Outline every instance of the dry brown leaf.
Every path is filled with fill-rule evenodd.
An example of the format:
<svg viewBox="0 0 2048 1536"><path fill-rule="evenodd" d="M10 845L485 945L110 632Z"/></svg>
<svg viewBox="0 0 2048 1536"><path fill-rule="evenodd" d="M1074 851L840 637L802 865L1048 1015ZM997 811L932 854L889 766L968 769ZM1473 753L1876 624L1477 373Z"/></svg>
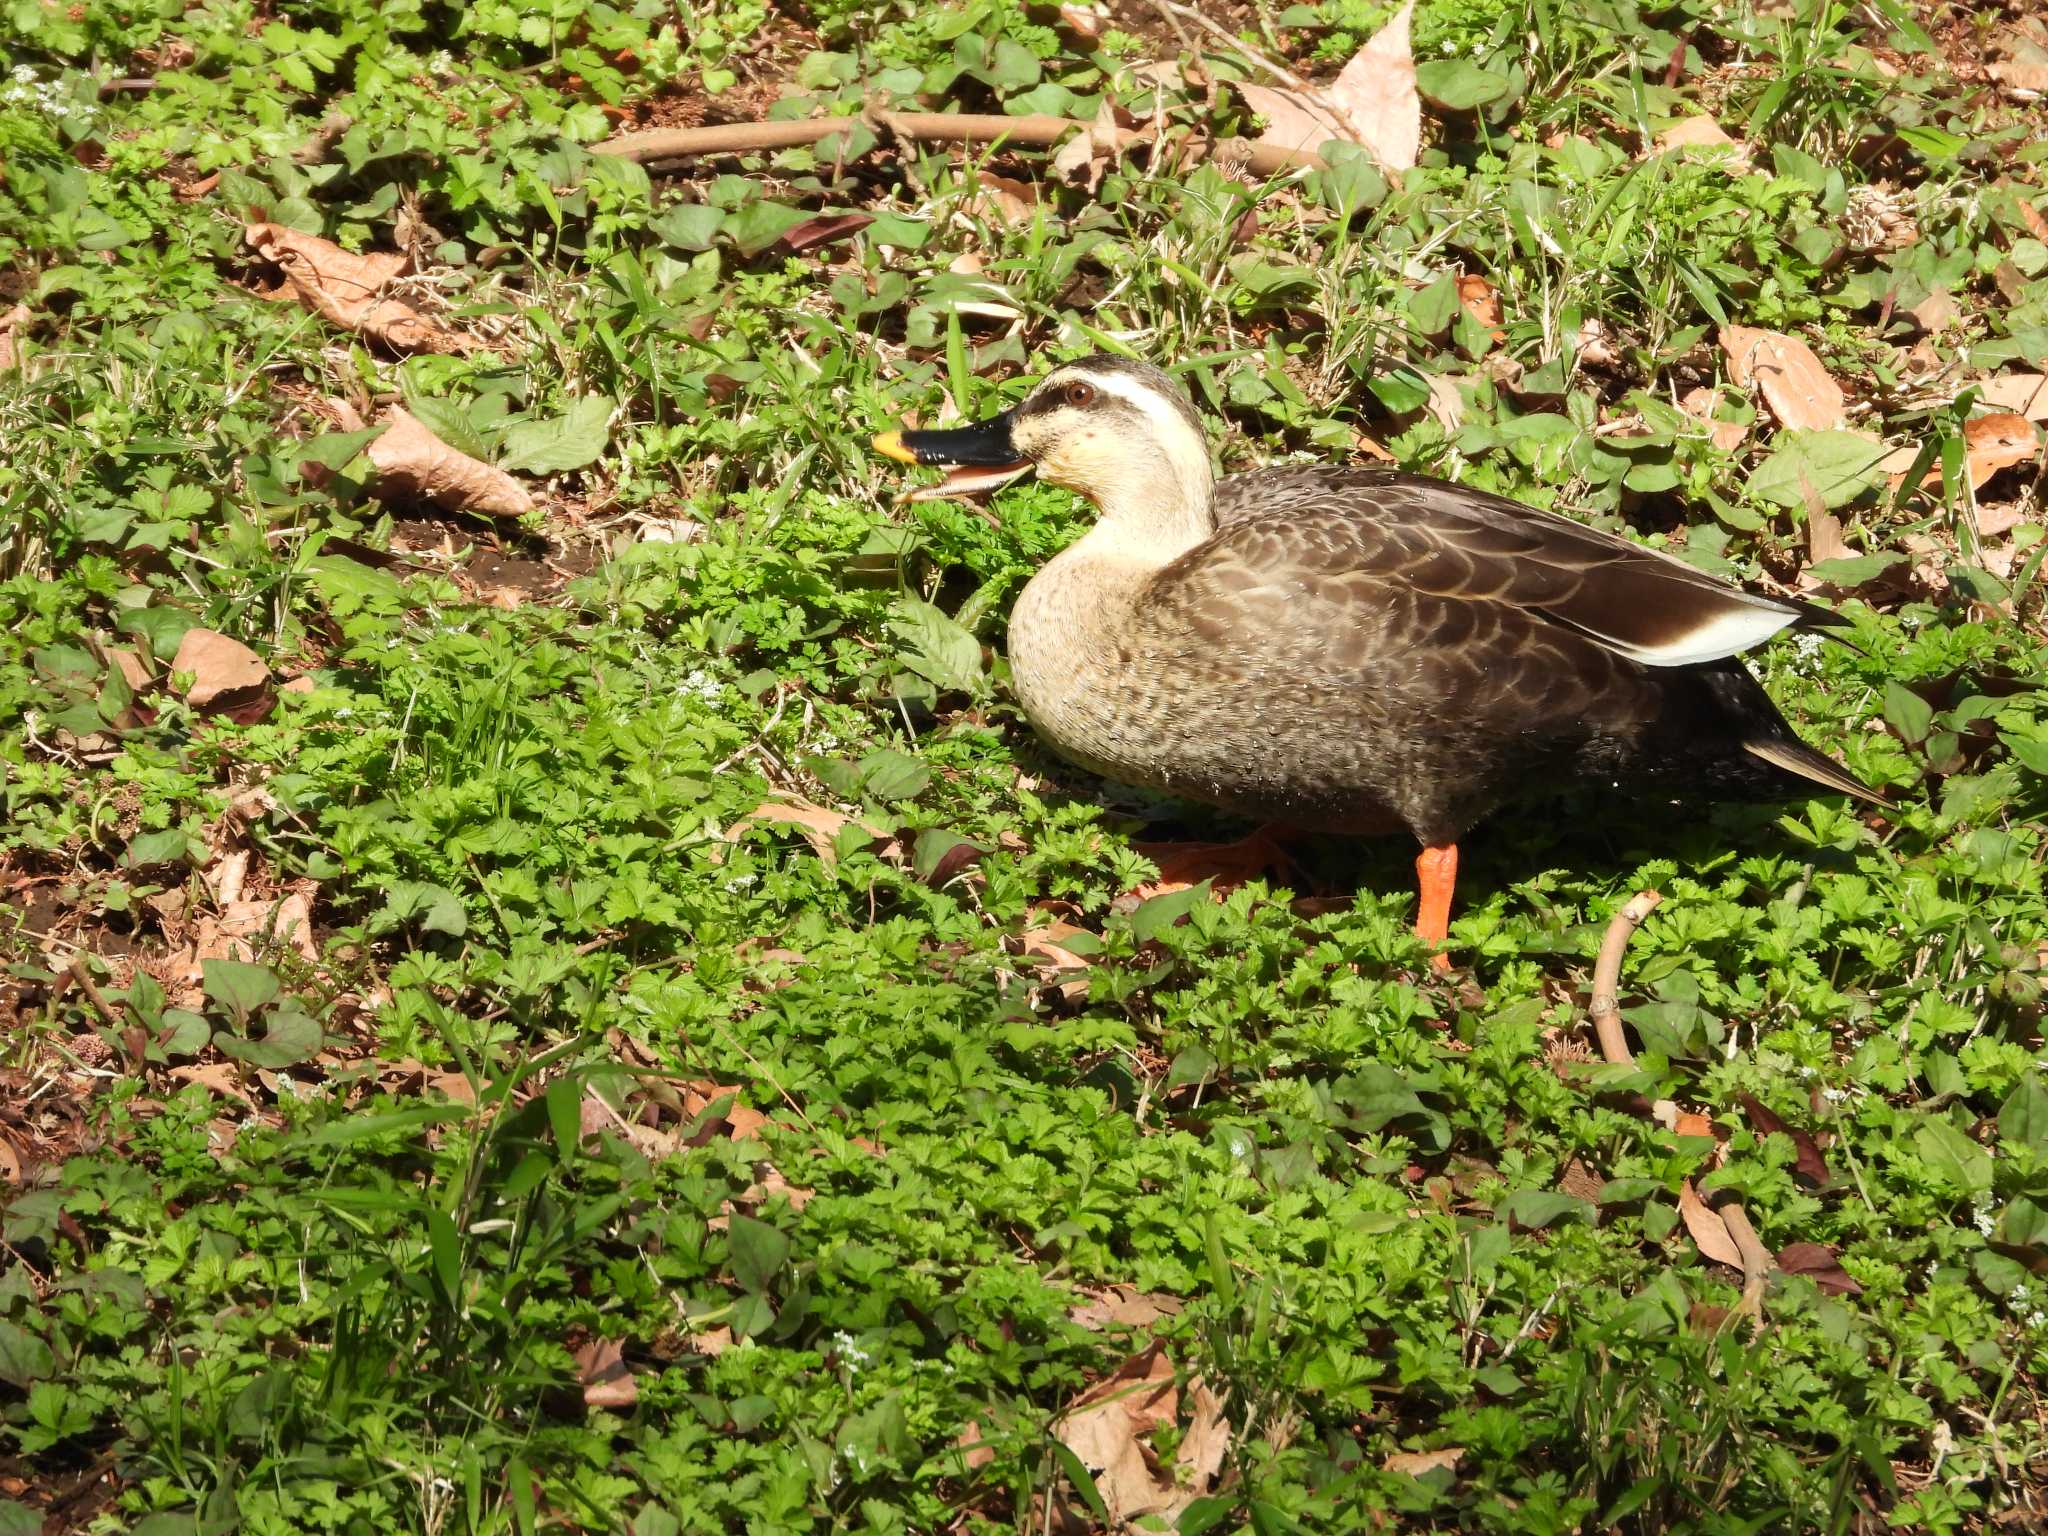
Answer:
<svg viewBox="0 0 2048 1536"><path fill-rule="evenodd" d="M721 1326L688 1336L686 1343L691 1352L706 1358L716 1358L732 1347L734 1340L729 1327Z"/></svg>
<svg viewBox="0 0 2048 1536"><path fill-rule="evenodd" d="M208 629L196 628L186 631L172 664L173 673L192 673L193 680L184 697L188 703L202 710L215 705L225 708L244 701L269 680L267 667L253 650L223 634Z"/></svg>
<svg viewBox="0 0 2048 1536"><path fill-rule="evenodd" d="M1487 279L1479 274L1465 274L1457 278L1457 293L1461 305L1474 322L1488 330L1495 341L1504 340L1505 334L1500 328L1503 318L1503 311L1497 288Z"/></svg>
<svg viewBox="0 0 2048 1536"><path fill-rule="evenodd" d="M1153 1514L1170 1523L1211 1485L1228 1446L1230 1430L1222 1418L1220 1403L1199 1381L1189 1383L1194 1412L1176 1466L1157 1467L1148 1443L1154 1429L1177 1422L1180 1405L1172 1365L1156 1344L1123 1364L1116 1372L1081 1395L1056 1424L1055 1434L1089 1469L1113 1520L1123 1524Z"/></svg>
<svg viewBox="0 0 2048 1536"><path fill-rule="evenodd" d="M0 1179L11 1186L19 1186L22 1181L22 1170L20 1160L10 1138L4 1134L0 1134Z"/></svg>
<svg viewBox="0 0 2048 1536"><path fill-rule="evenodd" d="M406 258L399 253L351 253L327 240L271 223L258 223L245 228L245 243L284 272L287 287L274 297L291 297L337 326L406 352L464 353L474 348L468 338L430 321L402 301L379 295L406 268Z"/></svg>
<svg viewBox="0 0 2048 1536"><path fill-rule="evenodd" d="M2048 375L2036 374L2002 375L1983 380L1978 385L1979 403L1995 406L2033 421L2048 421Z"/></svg>
<svg viewBox="0 0 2048 1536"><path fill-rule="evenodd" d="M1912 307L1908 312L1923 332L1937 333L1956 324L1960 317L1960 310L1950 293L1945 288L1935 288L1918 304Z"/></svg>
<svg viewBox="0 0 2048 1536"><path fill-rule="evenodd" d="M767 824L796 826L820 859L828 864L837 863L837 837L852 819L844 814L800 798L765 801L734 822L725 833L726 842L735 842L751 826Z"/></svg>
<svg viewBox="0 0 2048 1536"><path fill-rule="evenodd" d="M2036 100L2048 93L2048 50L2016 30L2007 30L1998 41L2012 56L1989 63L1986 71L2009 91L2024 100Z"/></svg>
<svg viewBox="0 0 2048 1536"><path fill-rule="evenodd" d="M312 932L310 889L300 888L277 900L233 900L221 903L219 914L199 919L192 950L190 975L196 980L205 959L228 959L251 962L260 960L261 941L267 940L290 947L309 962L317 962L321 956Z"/></svg>
<svg viewBox="0 0 2048 1536"><path fill-rule="evenodd" d="M1064 3L1058 6L1058 13L1068 28L1086 40L1094 40L1109 26L1111 19L1108 12L1100 5Z"/></svg>
<svg viewBox="0 0 2048 1536"><path fill-rule="evenodd" d="M1455 436L1461 428L1465 405L1465 400L1457 379L1447 374L1430 374L1429 379L1429 397L1425 407L1429 416L1438 423L1447 436Z"/></svg>
<svg viewBox="0 0 2048 1536"><path fill-rule="evenodd" d="M1699 1251L1706 1258L1738 1269L1742 1268L1741 1253L1722 1218L1697 1194L1691 1181L1682 1181L1679 1196L1679 1210L1688 1232Z"/></svg>
<svg viewBox="0 0 2048 1536"><path fill-rule="evenodd" d="M623 1358L623 1347L619 1340L598 1337L576 1352L575 1358L586 1406L611 1410L629 1407L637 1401L637 1381Z"/></svg>
<svg viewBox="0 0 2048 1536"><path fill-rule="evenodd" d="M1676 1135L1686 1136L1709 1137L1714 1135L1711 1117L1695 1111L1676 1110L1674 1106L1675 1117L1671 1128Z"/></svg>
<svg viewBox="0 0 2048 1536"><path fill-rule="evenodd" d="M2000 471L2036 458L2039 447L2039 432L2025 416L2008 413L1978 417L1968 422L1964 427L1969 478L1974 491Z"/></svg>
<svg viewBox="0 0 2048 1536"><path fill-rule="evenodd" d="M252 1108L257 1108L257 1102L244 1085L237 1067L230 1061L172 1067L169 1074L172 1080L184 1084L197 1084L216 1094L236 1099Z"/></svg>
<svg viewBox="0 0 2048 1536"><path fill-rule="evenodd" d="M969 209L989 222L1005 228L1029 223L1038 200L1036 185L982 170L971 174L977 190L968 202Z"/></svg>
<svg viewBox="0 0 2048 1536"><path fill-rule="evenodd" d="M1695 148L1704 149L1725 149L1734 151L1728 163L1732 166L1747 167L1750 162L1749 147L1727 134L1711 116L1700 114L1680 120L1661 133L1648 153L1661 154Z"/></svg>
<svg viewBox="0 0 2048 1536"><path fill-rule="evenodd" d="M1108 168L1116 162L1123 148L1134 136L1121 119L1113 97L1106 93L1092 122L1070 136L1054 155L1051 164L1054 173L1070 184L1081 185L1091 194L1098 188Z"/></svg>
<svg viewBox="0 0 2048 1536"><path fill-rule="evenodd" d="M1742 423L1718 419L1713 415L1718 403L1718 394L1711 387L1701 386L1687 393L1679 402L1681 409L1706 425L1712 444L1723 452L1732 452L1742 444L1748 434L1748 427Z"/></svg>
<svg viewBox="0 0 2048 1536"><path fill-rule="evenodd" d="M1592 1203L1598 1203L1604 1190L1605 1179L1577 1158L1570 1158L1560 1174L1559 1187L1562 1192Z"/></svg>
<svg viewBox="0 0 2048 1536"><path fill-rule="evenodd" d="M30 319L31 313L25 304L16 304L0 317L0 372L12 371L17 365L18 359L15 343L15 335Z"/></svg>
<svg viewBox="0 0 2048 1536"><path fill-rule="evenodd" d="M1807 513L1807 563L1813 565L1825 561L1850 556L1855 553L1843 537L1843 523L1822 505L1809 506Z"/></svg>
<svg viewBox="0 0 2048 1536"><path fill-rule="evenodd" d="M385 412L385 430L368 445L367 453L378 473L373 492L382 500L424 500L448 510L495 517L516 517L533 510L532 495L508 473L475 459L443 442L409 412L395 404Z"/></svg>
<svg viewBox="0 0 2048 1536"><path fill-rule="evenodd" d="M1805 1274L1820 1288L1834 1294L1860 1294L1863 1287L1841 1267L1836 1249L1828 1245L1808 1242L1789 1244L1778 1252L1776 1259L1779 1268L1788 1273Z"/></svg>
<svg viewBox="0 0 2048 1536"><path fill-rule="evenodd" d="M1758 387L1782 427L1811 430L1831 430L1841 427L1846 417L1846 397L1809 346L1795 338L1767 330L1733 325L1721 328L1720 344L1728 362L1730 379L1738 388Z"/></svg>
<svg viewBox="0 0 2048 1536"><path fill-rule="evenodd" d="M1082 1291L1087 1300L1069 1310L1070 1320L1085 1328L1098 1331L1114 1325L1143 1328L1163 1317L1177 1316L1185 1304L1180 1298L1164 1293L1145 1293L1128 1284L1113 1284L1103 1289Z"/></svg>
<svg viewBox="0 0 2048 1536"><path fill-rule="evenodd" d="M994 1448L985 1443L984 1435L978 1420L970 1420L953 1443L961 1451L964 1464L968 1470L976 1470L993 1462L995 1458Z"/></svg>
<svg viewBox="0 0 2048 1536"><path fill-rule="evenodd" d="M1397 174L1415 166L1421 145L1421 106L1411 48L1413 0L1409 1L1347 64L1330 86L1308 92L1238 82L1236 88L1268 125L1257 141L1261 146L1313 153L1323 142L1333 139L1362 144L1382 167Z"/></svg>
<svg viewBox="0 0 2048 1536"><path fill-rule="evenodd" d="M1426 1473L1441 1468L1455 1469L1466 1453L1464 1447L1452 1446L1434 1450L1414 1452L1396 1452L1387 1456L1381 1465L1384 1471L1418 1478Z"/></svg>

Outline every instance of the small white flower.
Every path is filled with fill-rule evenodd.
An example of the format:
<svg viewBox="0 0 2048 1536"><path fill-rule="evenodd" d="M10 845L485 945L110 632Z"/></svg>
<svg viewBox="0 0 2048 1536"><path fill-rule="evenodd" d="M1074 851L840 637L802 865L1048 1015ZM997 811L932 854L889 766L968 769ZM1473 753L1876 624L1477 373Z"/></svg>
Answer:
<svg viewBox="0 0 2048 1536"><path fill-rule="evenodd" d="M834 1351L839 1361L851 1371L870 1363L871 1357L849 1333L839 1330L833 1337Z"/></svg>
<svg viewBox="0 0 2048 1536"><path fill-rule="evenodd" d="M717 700L723 692L723 685L714 677L702 669L695 669L678 686L678 693L684 696L709 701Z"/></svg>
<svg viewBox="0 0 2048 1536"><path fill-rule="evenodd" d="M1844 1101L1848 1096L1846 1090L1833 1088L1823 1088L1821 1092L1824 1101L1832 1104Z"/></svg>

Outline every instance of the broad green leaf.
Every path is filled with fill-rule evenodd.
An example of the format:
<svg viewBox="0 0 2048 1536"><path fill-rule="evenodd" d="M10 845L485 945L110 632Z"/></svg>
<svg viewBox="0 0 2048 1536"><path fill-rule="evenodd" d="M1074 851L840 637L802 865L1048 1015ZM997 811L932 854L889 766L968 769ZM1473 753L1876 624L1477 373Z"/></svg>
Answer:
<svg viewBox="0 0 2048 1536"><path fill-rule="evenodd" d="M544 475L579 469L597 460L609 442L609 422L616 404L609 396L593 395L576 400L564 415L540 421L519 423L505 433L499 467L513 471Z"/></svg>
<svg viewBox="0 0 2048 1536"><path fill-rule="evenodd" d="M0 1380L18 1388L27 1388L31 1382L47 1379L54 1374L56 1366L54 1353L42 1337L10 1321L0 1318Z"/></svg>
<svg viewBox="0 0 2048 1536"><path fill-rule="evenodd" d="M1513 92L1513 85L1506 77L1483 69L1468 59L1419 60L1415 70L1417 91L1422 97L1438 106L1454 111L1467 111L1503 100Z"/></svg>
<svg viewBox="0 0 2048 1536"><path fill-rule="evenodd" d="M649 222L648 228L667 244L681 250L696 252L710 248L728 217L724 211L704 204L678 203Z"/></svg>
<svg viewBox="0 0 2048 1536"><path fill-rule="evenodd" d="M390 887L383 907L371 918L372 932L382 933L413 924L425 932L439 932L455 938L462 938L467 932L466 913L460 898L452 891L433 883L401 881Z"/></svg>
<svg viewBox="0 0 2048 1536"><path fill-rule="evenodd" d="M730 1219L728 1233L731 1268L734 1278L745 1291L761 1293L787 1260L790 1250L790 1239L775 1227L743 1214L735 1213Z"/></svg>
<svg viewBox="0 0 2048 1536"><path fill-rule="evenodd" d="M928 786L932 777L930 767L917 759L891 748L882 748L866 756L859 765L861 781L867 792L882 800L902 800L914 798Z"/></svg>
<svg viewBox="0 0 2048 1536"><path fill-rule="evenodd" d="M985 687L980 641L936 606L915 598L900 602L888 625L902 645L902 665L943 691L978 693Z"/></svg>
<svg viewBox="0 0 2048 1536"><path fill-rule="evenodd" d="M1934 715L1933 706L1913 690L1896 681L1886 683L1884 711L1885 718L1904 741L1917 744L1927 737Z"/></svg>
<svg viewBox="0 0 2048 1536"><path fill-rule="evenodd" d="M1895 553L1878 552L1860 555L1839 557L1817 562L1808 568L1807 574L1818 580L1851 590L1873 581L1903 562L1905 556Z"/></svg>
<svg viewBox="0 0 2048 1536"><path fill-rule="evenodd" d="M767 249L789 230L813 215L804 210L791 208L765 200L754 200L746 203L728 216L723 230L744 256L752 257Z"/></svg>
<svg viewBox="0 0 2048 1536"><path fill-rule="evenodd" d="M1129 920L1131 933L1139 944L1150 942L1180 921L1195 906L1210 899L1211 880L1205 880L1195 885L1156 895L1147 899L1131 912Z"/></svg>
<svg viewBox="0 0 2048 1536"><path fill-rule="evenodd" d="M547 1115L560 1159L565 1163L572 1162L580 1151L582 1134L581 1111L581 1087L579 1079L573 1075L563 1075L550 1083L545 1094Z"/></svg>
<svg viewBox="0 0 2048 1536"><path fill-rule="evenodd" d="M1773 451L1748 479L1748 490L1758 498L1789 508L1803 509L1814 496L1830 509L1846 504L1876 486L1883 479L1876 468L1888 451L1884 445L1849 431L1794 431L1778 433Z"/></svg>
<svg viewBox="0 0 2048 1536"><path fill-rule="evenodd" d="M0 1536L40 1536L44 1528L44 1512L8 1499L0 1499Z"/></svg>
<svg viewBox="0 0 2048 1536"><path fill-rule="evenodd" d="M2007 1098L1998 1115L1997 1123L2001 1139L2034 1147L2048 1147L2048 1088L2037 1073L2028 1073Z"/></svg>
<svg viewBox="0 0 2048 1536"><path fill-rule="evenodd" d="M1524 1188L1513 1191L1497 1208L1497 1215L1525 1228L1542 1228L1563 1220L1590 1221L1594 1208L1589 1202L1559 1191Z"/></svg>
<svg viewBox="0 0 2048 1536"><path fill-rule="evenodd" d="M1991 1154L1944 1117L1928 1120L1915 1134L1914 1145L1927 1169L1964 1193L1972 1196L1986 1192L1992 1187L1993 1163Z"/></svg>
<svg viewBox="0 0 2048 1536"><path fill-rule="evenodd" d="M451 1218L438 1209L429 1209L426 1214L429 1254L435 1276L450 1304L460 1307L462 1300L461 1249L460 1236Z"/></svg>
<svg viewBox="0 0 2048 1536"><path fill-rule="evenodd" d="M224 1031L216 1032L213 1044L224 1054L258 1068L277 1069L297 1064L316 1055L323 1045L323 1034L317 1022L297 1007L288 1005L272 1011L265 1019L266 1033L259 1039L252 1040Z"/></svg>
<svg viewBox="0 0 2048 1536"><path fill-rule="evenodd" d="M277 997L280 990L280 981L268 967L233 960L208 958L202 963L202 986L207 997L239 1018L245 1018Z"/></svg>
<svg viewBox="0 0 2048 1536"><path fill-rule="evenodd" d="M479 460L488 460L488 446L465 410L449 400L415 394L409 389L406 393L406 408L437 437L450 447Z"/></svg>

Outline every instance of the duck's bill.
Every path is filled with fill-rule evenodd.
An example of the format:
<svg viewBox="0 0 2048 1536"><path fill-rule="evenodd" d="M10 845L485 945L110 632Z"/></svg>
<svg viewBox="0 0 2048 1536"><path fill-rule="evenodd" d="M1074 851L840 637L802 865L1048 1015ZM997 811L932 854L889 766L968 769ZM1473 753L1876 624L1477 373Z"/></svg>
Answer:
<svg viewBox="0 0 2048 1536"><path fill-rule="evenodd" d="M946 468L950 471L938 484L912 490L906 499L914 501L990 493L1028 474L1033 465L1018 454L1011 437L1011 415L1006 412L987 421L956 429L891 431L873 438L875 451L905 463Z"/></svg>

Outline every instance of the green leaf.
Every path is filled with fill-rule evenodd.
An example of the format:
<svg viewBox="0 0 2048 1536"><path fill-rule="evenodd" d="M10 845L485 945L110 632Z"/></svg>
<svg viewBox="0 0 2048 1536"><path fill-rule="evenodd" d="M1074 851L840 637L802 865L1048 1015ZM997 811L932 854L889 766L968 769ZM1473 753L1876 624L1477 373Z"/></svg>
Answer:
<svg viewBox="0 0 2048 1536"><path fill-rule="evenodd" d="M429 1252L435 1275L450 1305L460 1307L462 1298L461 1253L460 1236L451 1218L439 1209L429 1209L426 1214Z"/></svg>
<svg viewBox="0 0 2048 1536"><path fill-rule="evenodd" d="M184 830L172 828L139 834L129 844L123 855L123 862L126 867L135 869L163 863L188 861L189 857L189 840Z"/></svg>
<svg viewBox="0 0 2048 1536"><path fill-rule="evenodd" d="M727 217L724 231L744 256L751 257L773 245L787 231L812 216L804 210L791 208L765 200L755 200L745 204Z"/></svg>
<svg viewBox="0 0 2048 1536"><path fill-rule="evenodd" d="M1410 295L1406 305L1410 319L1419 335L1437 337L1447 331L1460 308L1455 275L1446 273L1435 281Z"/></svg>
<svg viewBox="0 0 2048 1536"><path fill-rule="evenodd" d="M467 932L466 912L458 896L444 887L433 883L400 881L388 890L384 906L372 917L370 925L372 933L384 933L411 924L426 932L439 932L455 938L462 938Z"/></svg>
<svg viewBox="0 0 2048 1536"><path fill-rule="evenodd" d="M899 603L888 625L903 647L900 658L904 666L943 691L979 693L985 685L980 643L971 633L937 607L918 599L906 599Z"/></svg>
<svg viewBox="0 0 2048 1536"><path fill-rule="evenodd" d="M1169 1094L1181 1088L1200 1084L1213 1075L1217 1064L1215 1056L1200 1044L1191 1044L1178 1052L1169 1066L1164 1083L1164 1091Z"/></svg>
<svg viewBox="0 0 2048 1536"><path fill-rule="evenodd" d="M1177 923L1198 904L1209 901L1212 881L1206 879L1198 884L1179 890L1162 893L1147 899L1131 912L1129 922L1133 938L1140 944L1149 943Z"/></svg>
<svg viewBox="0 0 2048 1536"><path fill-rule="evenodd" d="M582 468L600 457L609 441L609 421L617 403L608 396L594 395L576 400L564 415L537 422L524 422L512 427L504 436L500 466L508 470L545 475Z"/></svg>
<svg viewBox="0 0 2048 1536"><path fill-rule="evenodd" d="M1853 556L1838 557L1818 562L1809 567L1807 575L1846 589L1854 589L1875 580L1904 561L1902 554L1880 552Z"/></svg>
<svg viewBox="0 0 2048 1536"><path fill-rule="evenodd" d="M405 396L407 409L446 445L479 460L489 460L489 449L467 412L450 400L418 395L407 389Z"/></svg>
<svg viewBox="0 0 2048 1536"><path fill-rule="evenodd" d="M403 587L392 573L339 554L320 553L307 558L302 567L313 589L339 619L361 610L387 614L402 610L405 605Z"/></svg>
<svg viewBox="0 0 2048 1536"><path fill-rule="evenodd" d="M1546 1227L1562 1220L1590 1221L1594 1208L1588 1201L1557 1191L1524 1188L1515 1190L1497 1207L1497 1214L1519 1226L1533 1229Z"/></svg>
<svg viewBox="0 0 2048 1536"><path fill-rule="evenodd" d="M727 218L725 211L704 204L680 203L670 208L648 223L652 232L670 246L687 251L702 251L711 247Z"/></svg>
<svg viewBox="0 0 2048 1536"><path fill-rule="evenodd" d="M55 1373L56 1363L54 1353L44 1339L12 1322L0 1318L0 1380L18 1388L27 1388L31 1382L48 1379Z"/></svg>
<svg viewBox="0 0 2048 1536"><path fill-rule="evenodd" d="M731 1267L734 1278L743 1289L751 1293L761 1293L787 1260L790 1250L790 1239L775 1227L743 1214L735 1213L730 1219L728 1234Z"/></svg>
<svg viewBox="0 0 2048 1536"><path fill-rule="evenodd" d="M571 1074L556 1078L548 1087L545 1096L546 1111L560 1159L565 1164L572 1162L579 1153L582 1135L581 1110L581 1087L579 1079Z"/></svg>
<svg viewBox="0 0 2048 1536"><path fill-rule="evenodd" d="M930 767L917 759L891 748L882 748L868 755L859 764L860 780L866 791L879 799L892 801L916 798L928 785L932 777Z"/></svg>
<svg viewBox="0 0 2048 1536"><path fill-rule="evenodd" d="M1998 1113L1997 1123L2001 1139L2033 1147L2048 1147L2048 1088L2037 1074L2030 1073L2019 1082Z"/></svg>
<svg viewBox="0 0 2048 1536"><path fill-rule="evenodd" d="M216 1032L213 1043L222 1053L255 1067L274 1070L294 1065L315 1056L323 1046L323 1032L315 1020L295 1006L285 1004L266 1017L264 1036L254 1041L225 1031Z"/></svg>
<svg viewBox="0 0 2048 1536"><path fill-rule="evenodd" d="M1874 487L1880 479L1876 468L1888 451L1884 446L1848 431L1794 431L1778 433L1773 451L1750 477L1747 488L1753 496L1786 508L1804 509L1812 495L1829 508L1843 506Z"/></svg>
<svg viewBox="0 0 2048 1536"><path fill-rule="evenodd" d="M1422 97L1438 106L1454 111L1467 111L1501 101L1513 93L1513 85L1506 77L1483 69L1467 59L1423 60L1415 65L1416 90Z"/></svg>
<svg viewBox="0 0 2048 1536"><path fill-rule="evenodd" d="M1886 720L1905 742L1916 743L1925 740L1931 727L1934 713L1933 706L1912 689L1896 681L1888 681L1886 685L1884 712Z"/></svg>
<svg viewBox="0 0 2048 1536"><path fill-rule="evenodd" d="M1944 1117L1928 1120L1915 1134L1914 1145L1928 1170L1972 1197L1990 1190L1993 1178L1993 1162L1991 1154Z"/></svg>
<svg viewBox="0 0 2048 1536"><path fill-rule="evenodd" d="M239 1019L244 1019L277 997L282 986L275 973L266 967L232 960L208 958L202 963L202 986L207 997Z"/></svg>
<svg viewBox="0 0 2048 1536"><path fill-rule="evenodd" d="M2030 772L2048 777L2048 738L2018 736L2009 731L2001 730L2001 738L2012 757Z"/></svg>
<svg viewBox="0 0 2048 1536"><path fill-rule="evenodd" d="M40 1536L44 1528L44 1516L41 1510L33 1509L10 1499L0 1499L0 1536Z"/></svg>

